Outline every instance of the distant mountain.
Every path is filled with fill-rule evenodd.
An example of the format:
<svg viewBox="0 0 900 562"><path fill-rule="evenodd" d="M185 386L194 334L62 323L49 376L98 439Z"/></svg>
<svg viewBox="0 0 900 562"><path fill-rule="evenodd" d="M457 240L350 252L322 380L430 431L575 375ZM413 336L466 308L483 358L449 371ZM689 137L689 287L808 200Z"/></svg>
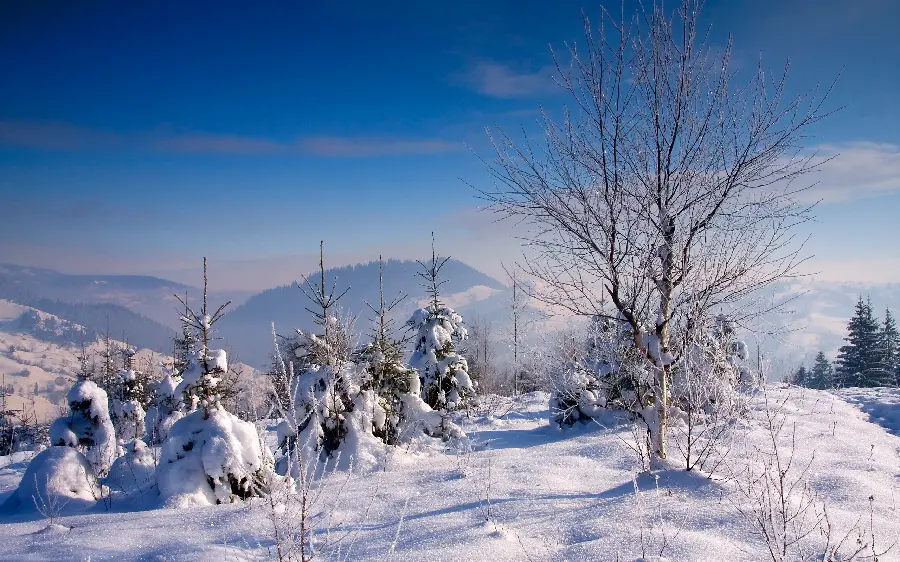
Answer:
<svg viewBox="0 0 900 562"><path fill-rule="evenodd" d="M178 310L180 306L174 296L188 293L193 301L200 293L199 289L180 283L151 276L129 275L70 275L47 269L5 264L0 266L0 297L19 302L41 299L57 300L70 303L104 303L118 305L172 328L178 328ZM250 295L246 292L211 294L214 300L231 300L239 302Z"/></svg>
<svg viewBox="0 0 900 562"><path fill-rule="evenodd" d="M94 294L98 301L90 302L93 286L100 286L104 280L115 291L121 291L127 287L134 291L148 290L159 291L169 283L160 279L136 276L77 276L62 274L50 270L4 265L0 267L0 298L39 310L85 328L84 336L89 341L108 330L111 336L120 339L126 339L134 345L162 352L170 351L175 332L170 328L129 308L112 302L104 302L99 292ZM153 299L144 291L144 302L149 304ZM176 307L170 306L171 316L177 319ZM62 298L69 298L77 302L67 302ZM95 285L85 279L99 281ZM65 285L71 281L71 288Z"/></svg>
<svg viewBox="0 0 900 562"><path fill-rule="evenodd" d="M171 353L174 330L124 307L108 303L71 303L47 299L27 300L21 303L83 326L95 334L103 334L107 332L116 339L128 342L132 345L164 353Z"/></svg>
<svg viewBox="0 0 900 562"><path fill-rule="evenodd" d="M0 300L0 372L7 391L12 394L7 400L12 408L34 409L39 419L47 419L57 415L57 406L61 406L79 368L78 355L83 344L89 355L95 356L102 346L98 339L97 332L71 321L60 318L45 311L6 300ZM138 362L150 357L151 351L144 348L138 355Z"/></svg>
<svg viewBox="0 0 900 562"><path fill-rule="evenodd" d="M256 367L263 367L270 362L272 346L271 323L275 322L277 333L288 334L297 329L310 330L314 328L311 315L305 308L311 304L295 283L264 291L250 298L225 316L217 326L220 335L235 348L242 361ZM364 303L376 303L378 299L378 262L330 269L325 272L327 290L334 285L336 293L347 292L340 302L341 307L358 318L357 329L362 332L368 327L371 313ZM467 306L504 290L505 286L497 280L457 260L450 259L444 266L441 277L447 281L441 287L443 300L452 306ZM384 264L384 293L388 300L400 293L408 296L396 313L401 322L415 309L426 294L422 281L416 274L422 267L414 261L387 260ZM317 284L318 278L312 278L313 285Z"/></svg>

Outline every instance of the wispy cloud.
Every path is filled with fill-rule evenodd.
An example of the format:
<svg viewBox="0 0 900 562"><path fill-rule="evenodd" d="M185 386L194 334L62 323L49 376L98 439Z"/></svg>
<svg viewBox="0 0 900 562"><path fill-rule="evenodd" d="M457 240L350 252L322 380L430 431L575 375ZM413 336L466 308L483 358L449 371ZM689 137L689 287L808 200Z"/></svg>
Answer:
<svg viewBox="0 0 900 562"><path fill-rule="evenodd" d="M434 154L454 151L464 148L461 143L432 139L386 139L331 137L322 136L304 138L298 141L299 148L305 152L319 156L338 157L362 157L367 156L416 155Z"/></svg>
<svg viewBox="0 0 900 562"><path fill-rule="evenodd" d="M147 151L180 154L227 154L238 155L303 154L326 157L363 157L437 154L463 149L462 144L441 139L421 138L388 138L317 136L304 136L288 141L283 141L242 135L199 132L180 133L162 130L152 132L124 133L97 130L66 123L34 121L0 121L0 146L38 150L69 151L105 151L112 150Z"/></svg>
<svg viewBox="0 0 900 562"><path fill-rule="evenodd" d="M7 146L34 149L65 150L76 150L117 147L121 142L121 136L115 133L106 132L89 129L65 123L42 121L0 121L0 146Z"/></svg>
<svg viewBox="0 0 900 562"><path fill-rule="evenodd" d="M532 97L550 94L560 91L553 78L556 68L550 65L544 66L536 70L519 71L508 65L488 60L481 60L472 65L467 71L456 77L463 83L483 95L505 99Z"/></svg>
<svg viewBox="0 0 900 562"><path fill-rule="evenodd" d="M821 145L814 148L821 159L832 159L822 165L821 170L810 175L809 179L818 182L805 196L815 200L821 199L824 203L832 203L867 197L872 197L900 191L900 145L863 142Z"/></svg>
<svg viewBox="0 0 900 562"><path fill-rule="evenodd" d="M208 154L244 154L248 155L261 154L270 154L287 151L288 146L266 139L223 134L193 133L191 134L175 135L151 140L147 145L152 149L164 152Z"/></svg>

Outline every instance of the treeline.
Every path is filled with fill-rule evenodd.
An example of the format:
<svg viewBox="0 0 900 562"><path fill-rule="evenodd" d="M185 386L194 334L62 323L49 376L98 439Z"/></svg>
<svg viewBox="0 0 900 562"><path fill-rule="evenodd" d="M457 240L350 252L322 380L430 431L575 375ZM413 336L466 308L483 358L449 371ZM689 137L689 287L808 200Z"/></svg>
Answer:
<svg viewBox="0 0 900 562"><path fill-rule="evenodd" d="M848 323L848 336L844 338L847 343L839 349L838 356L832 365L822 351L817 354L814 365L809 369L802 365L790 375L788 382L812 388L824 389L829 388L900 386L900 337L895 320L889 308L885 310L884 320L881 320L874 314L870 299L863 300L861 296L857 303L854 315Z"/></svg>

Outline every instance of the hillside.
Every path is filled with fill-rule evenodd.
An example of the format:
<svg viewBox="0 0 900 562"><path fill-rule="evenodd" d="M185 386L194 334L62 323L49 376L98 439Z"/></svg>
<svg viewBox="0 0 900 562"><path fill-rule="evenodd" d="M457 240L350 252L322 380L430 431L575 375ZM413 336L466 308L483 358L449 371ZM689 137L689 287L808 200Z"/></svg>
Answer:
<svg viewBox="0 0 900 562"><path fill-rule="evenodd" d="M58 407L65 406L65 396L73 382L79 366L78 357L83 342L89 355L95 355L101 348L96 332L36 309L0 299L0 376L14 396L6 398L10 407L16 409L33 409L39 420L50 420L58 414ZM146 348L141 348L136 357L137 365L160 361L163 357ZM120 346L125 344L114 340L114 344Z"/></svg>
<svg viewBox="0 0 900 562"><path fill-rule="evenodd" d="M296 329L309 330L314 327L310 313L306 309L310 304L296 283L263 291L228 313L217 326L220 335L235 348L245 362L260 367L268 364L272 347L271 322L275 322L276 330L281 334L291 333ZM335 287L336 294L347 291L339 304L343 310L357 318L357 329L364 332L368 329L371 312L365 303L376 303L378 299L378 262L325 270L326 288ZM459 261L450 259L441 272L446 282L442 287L443 300L452 306L472 305L504 290L504 284ZM384 296L389 299L401 293L408 296L396 312L399 320L404 321L426 294L416 273L422 268L414 261L387 260L384 265Z"/></svg>
<svg viewBox="0 0 900 562"><path fill-rule="evenodd" d="M463 421L474 446L472 452L451 448L397 449L384 456L376 469L350 476L342 471L328 477L325 499L314 511L319 541L342 536L341 560L466 561L625 561L758 562L769 560L764 539L738 509L751 506L738 488L742 481L722 478L752 468L768 445L764 422L767 396L770 410L784 417L786 429L777 441L785 454L795 437L794 463L799 468L812 461L807 479L818 509L825 503L835 536L850 532L850 546L855 545L854 525L859 525L867 542L870 499L872 528L880 550L892 544L900 527L896 472L900 439L868 421L859 410L834 395L818 391L779 387L753 397L748 416L739 424L727 463L716 477L682 470L676 461L641 474L632 450L631 426L611 418L605 426L589 426L562 431L547 424L547 394L535 393ZM271 560L276 553L266 502L179 509L160 509L149 481L142 496L113 497L108 509L100 502L85 513L69 513L58 521L60 530L40 531L48 525L40 516L0 515L3 560L163 560L173 561ZM27 463L27 455L0 460L0 502L16 487ZM812 532L802 542L810 558L822 548L822 535ZM900 561L897 547L877 559L883 562ZM334 546L316 558L331 559L338 555Z"/></svg>

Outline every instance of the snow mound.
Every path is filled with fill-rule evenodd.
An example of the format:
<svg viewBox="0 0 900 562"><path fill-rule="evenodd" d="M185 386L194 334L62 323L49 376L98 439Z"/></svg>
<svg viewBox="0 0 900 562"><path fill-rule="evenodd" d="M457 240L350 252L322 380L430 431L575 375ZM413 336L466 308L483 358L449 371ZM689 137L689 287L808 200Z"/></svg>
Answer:
<svg viewBox="0 0 900 562"><path fill-rule="evenodd" d="M271 469L271 454L263 445L253 424L242 420L222 409L209 412L209 417L205 419L203 410L196 411L177 421L172 427L162 449L160 462L156 470L156 477L161 496L167 505L174 507L197 506L230 503L259 494L259 486Z"/></svg>
<svg viewBox="0 0 900 562"><path fill-rule="evenodd" d="M49 506L76 508L86 508L93 504L101 494L101 489L94 475L91 465L83 454L71 447L53 446L39 453L29 464L16 491L3 503L2 512L21 512L46 511Z"/></svg>
<svg viewBox="0 0 900 562"><path fill-rule="evenodd" d="M141 439L134 439L124 446L124 454L115 460L104 482L113 489L127 493L139 493L148 489L153 483L153 478L156 465L152 450Z"/></svg>

